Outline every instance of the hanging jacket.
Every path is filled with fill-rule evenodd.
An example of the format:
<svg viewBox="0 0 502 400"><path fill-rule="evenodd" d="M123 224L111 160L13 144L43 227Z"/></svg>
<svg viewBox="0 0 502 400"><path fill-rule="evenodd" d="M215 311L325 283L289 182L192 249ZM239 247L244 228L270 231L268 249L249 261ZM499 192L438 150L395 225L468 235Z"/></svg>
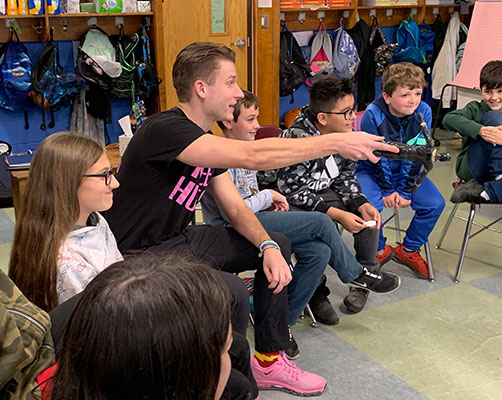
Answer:
<svg viewBox="0 0 502 400"><path fill-rule="evenodd" d="M351 36L356 46L361 61L355 78L357 83L356 100L358 106L358 110L362 111L375 99L375 64L372 52L369 46L370 29L364 20L360 19L351 29L346 29L347 33Z"/></svg>
<svg viewBox="0 0 502 400"><path fill-rule="evenodd" d="M445 85L453 81L457 74L456 63L456 54L458 46L458 37L460 26L460 21L458 12L454 12L451 17L447 30L443 45L435 61L432 73L432 83L431 87L432 91L432 97L435 99L440 99L442 90ZM443 97L443 107L448 109L451 105L451 102L456 100L457 96L457 88L450 86L445 89Z"/></svg>

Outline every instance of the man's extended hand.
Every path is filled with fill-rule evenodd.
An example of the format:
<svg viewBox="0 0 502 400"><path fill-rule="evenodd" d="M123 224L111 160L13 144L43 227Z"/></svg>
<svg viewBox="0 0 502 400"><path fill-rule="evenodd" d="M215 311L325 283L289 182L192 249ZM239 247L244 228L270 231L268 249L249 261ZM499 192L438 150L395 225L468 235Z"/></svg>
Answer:
<svg viewBox="0 0 502 400"><path fill-rule="evenodd" d="M376 150L387 151L394 153L399 153L399 148L381 142L385 139L383 137L370 134L363 132L347 132L345 133L336 133L333 135L337 135L338 152L342 157L350 159L354 161L361 160L368 160L374 163L378 162L379 158L372 153Z"/></svg>
<svg viewBox="0 0 502 400"><path fill-rule="evenodd" d="M362 217L365 221L376 221L376 225L372 227L368 227L371 229L379 229L381 225L381 216L377 209L369 203L363 203L358 209L358 210Z"/></svg>
<svg viewBox="0 0 502 400"><path fill-rule="evenodd" d="M269 247L264 250L263 255L263 269L267 279L270 283L268 287L270 289L274 289L274 294L281 292L284 287L289 284L292 278L291 269L279 250Z"/></svg>
<svg viewBox="0 0 502 400"><path fill-rule="evenodd" d="M392 208L396 206L396 201L399 196L397 192L394 192L390 195L382 197L383 203L385 208Z"/></svg>
<svg viewBox="0 0 502 400"><path fill-rule="evenodd" d="M286 197L274 190L268 189L272 196L272 203L270 207L269 206L269 210L274 211L288 211L289 209L289 204L286 198Z"/></svg>

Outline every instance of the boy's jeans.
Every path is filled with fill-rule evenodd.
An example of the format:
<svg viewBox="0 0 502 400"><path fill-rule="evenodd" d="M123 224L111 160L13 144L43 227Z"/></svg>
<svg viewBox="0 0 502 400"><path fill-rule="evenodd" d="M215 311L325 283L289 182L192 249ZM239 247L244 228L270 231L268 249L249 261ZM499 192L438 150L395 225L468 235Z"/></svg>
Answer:
<svg viewBox="0 0 502 400"><path fill-rule="evenodd" d="M293 279L288 286L288 320L290 325L294 325L301 313L308 303L319 283L325 269L328 264L337 272L341 281L345 283L351 282L360 275L362 268L343 241L333 221L325 214L313 211L298 211L284 212L262 211L255 214L267 231L273 231L281 233L288 237L291 243L292 251L295 255L297 262L293 272Z"/></svg>

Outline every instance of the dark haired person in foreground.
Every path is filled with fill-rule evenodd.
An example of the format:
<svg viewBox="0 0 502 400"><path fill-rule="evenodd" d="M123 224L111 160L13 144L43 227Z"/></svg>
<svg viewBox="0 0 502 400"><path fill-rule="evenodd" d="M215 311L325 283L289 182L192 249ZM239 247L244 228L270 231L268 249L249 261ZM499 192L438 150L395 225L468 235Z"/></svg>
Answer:
<svg viewBox="0 0 502 400"><path fill-rule="evenodd" d="M51 394L51 400L144 399L196 399L211 400L220 398L229 376L231 368L229 349L232 343L232 331L230 321L230 309L231 297L227 284L216 271L200 261L190 257L173 254L145 254L140 256L130 257L109 267L95 278L82 293L67 327L62 347L58 354L58 367L53 379L45 380L44 394Z"/></svg>

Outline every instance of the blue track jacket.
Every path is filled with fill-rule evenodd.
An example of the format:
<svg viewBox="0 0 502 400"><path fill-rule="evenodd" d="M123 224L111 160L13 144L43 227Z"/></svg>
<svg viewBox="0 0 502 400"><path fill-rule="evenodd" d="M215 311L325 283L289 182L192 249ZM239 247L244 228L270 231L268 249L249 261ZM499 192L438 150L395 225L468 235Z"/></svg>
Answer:
<svg viewBox="0 0 502 400"><path fill-rule="evenodd" d="M415 112L409 116L399 118L391 114L388 107L383 98L379 97L365 110L361 122L361 130L373 134L385 137L386 141L402 142L411 145L425 145L425 138L421 132L417 112L421 113L430 131L432 116L431 107L422 101ZM373 175L381 189L383 198L395 192L405 199L411 199L411 190L420 172L421 164L417 162L392 160L382 157L378 163L374 164L368 161L358 161L355 174L364 173Z"/></svg>

